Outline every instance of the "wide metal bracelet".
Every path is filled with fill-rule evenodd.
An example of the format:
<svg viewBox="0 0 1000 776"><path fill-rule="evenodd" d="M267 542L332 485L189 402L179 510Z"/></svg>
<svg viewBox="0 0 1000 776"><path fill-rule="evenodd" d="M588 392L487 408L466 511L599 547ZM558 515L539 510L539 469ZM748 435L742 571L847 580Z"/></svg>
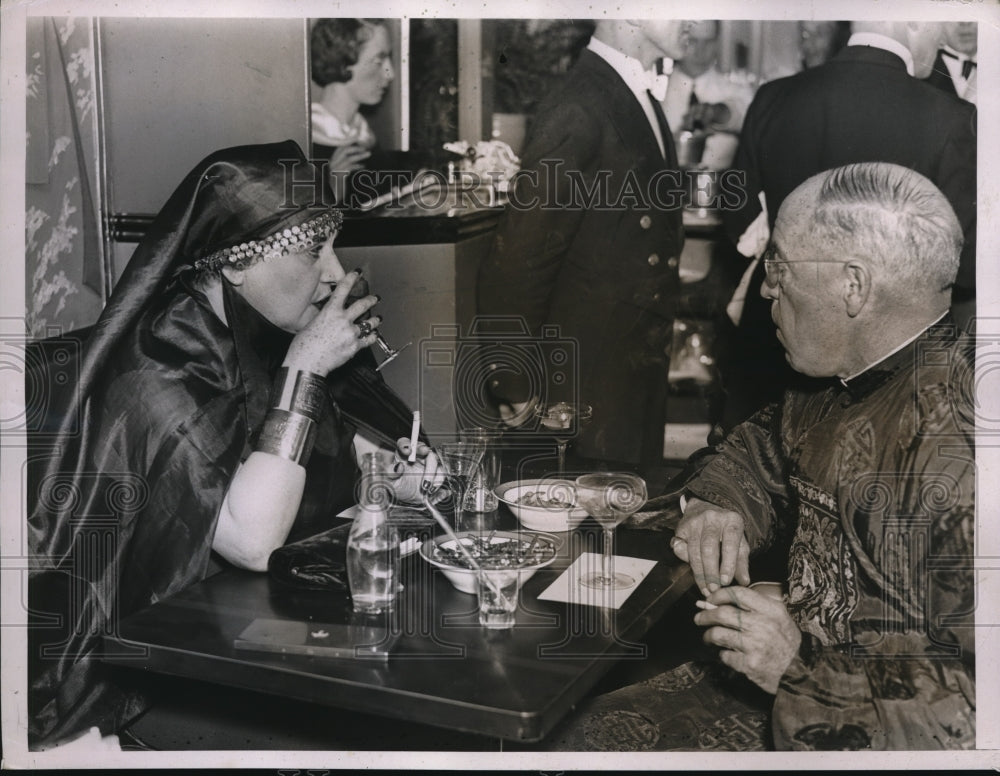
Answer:
<svg viewBox="0 0 1000 776"><path fill-rule="evenodd" d="M303 466L307 464L312 450L316 431L316 423L305 415L278 409L271 409L266 416L255 451L280 456Z"/></svg>
<svg viewBox="0 0 1000 776"><path fill-rule="evenodd" d="M272 395L274 408L304 415L318 423L329 398L324 378L317 374L301 371L292 371L287 367L281 367L276 374Z"/></svg>

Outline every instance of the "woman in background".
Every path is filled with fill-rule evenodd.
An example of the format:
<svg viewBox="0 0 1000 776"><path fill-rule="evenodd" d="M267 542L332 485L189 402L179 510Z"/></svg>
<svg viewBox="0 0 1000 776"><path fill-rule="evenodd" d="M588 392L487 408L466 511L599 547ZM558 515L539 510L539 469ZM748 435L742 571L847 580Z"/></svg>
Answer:
<svg viewBox="0 0 1000 776"><path fill-rule="evenodd" d="M377 144L375 136L361 112L361 107L378 105L395 76L392 59L392 50L389 32L381 19L325 18L316 21L311 34L311 55L312 81L321 88L311 110L313 158L318 161L329 161L331 184L338 202L348 202L352 187L348 184L351 173L365 168Z"/></svg>

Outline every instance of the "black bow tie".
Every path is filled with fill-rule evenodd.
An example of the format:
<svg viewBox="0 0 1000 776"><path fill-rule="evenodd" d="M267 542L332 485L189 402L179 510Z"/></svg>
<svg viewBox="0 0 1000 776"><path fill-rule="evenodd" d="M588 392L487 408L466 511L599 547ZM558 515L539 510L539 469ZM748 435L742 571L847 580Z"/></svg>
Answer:
<svg viewBox="0 0 1000 776"><path fill-rule="evenodd" d="M961 71L963 79L967 79L971 76L972 70L976 67L977 63L974 60L957 55L949 51L942 49L942 54L957 60L960 60L962 67Z"/></svg>

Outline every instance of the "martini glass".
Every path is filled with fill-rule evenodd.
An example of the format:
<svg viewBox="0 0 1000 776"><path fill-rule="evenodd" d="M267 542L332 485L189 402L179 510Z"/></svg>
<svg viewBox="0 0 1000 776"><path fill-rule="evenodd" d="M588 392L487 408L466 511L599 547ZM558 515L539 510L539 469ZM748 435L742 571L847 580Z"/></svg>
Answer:
<svg viewBox="0 0 1000 776"><path fill-rule="evenodd" d="M589 404L561 402L538 405L535 410L535 415L541 427L552 434L556 442L558 454L558 471L560 475L564 473L566 452L569 439L577 434L580 429L592 420L592 408Z"/></svg>
<svg viewBox="0 0 1000 776"><path fill-rule="evenodd" d="M464 522L464 500L469 484L473 481L479 470L484 450L483 445L473 442L459 441L457 442L446 442L439 445L436 451L439 459L446 473L451 478L454 501L454 518L456 530L461 530Z"/></svg>
<svg viewBox="0 0 1000 776"><path fill-rule="evenodd" d="M601 571L584 574L579 581L586 587L600 589L626 589L636 584L636 580L627 574L614 572L612 568L614 533L616 526L642 506L647 501L647 488L643 479L631 473L619 472L598 472L580 476L575 480L577 503L601 525L604 531L604 548Z"/></svg>

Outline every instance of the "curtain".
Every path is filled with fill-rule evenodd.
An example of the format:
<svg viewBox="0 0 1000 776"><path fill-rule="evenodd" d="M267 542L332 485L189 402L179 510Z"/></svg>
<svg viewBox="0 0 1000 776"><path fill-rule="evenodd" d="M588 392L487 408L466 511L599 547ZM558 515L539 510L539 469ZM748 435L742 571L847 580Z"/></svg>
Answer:
<svg viewBox="0 0 1000 776"><path fill-rule="evenodd" d="M91 19L79 18L28 17L27 24L27 64L26 259L26 325L29 338L40 338L87 326L96 320L104 301L104 262L96 184L98 167L97 100L93 25Z"/></svg>

